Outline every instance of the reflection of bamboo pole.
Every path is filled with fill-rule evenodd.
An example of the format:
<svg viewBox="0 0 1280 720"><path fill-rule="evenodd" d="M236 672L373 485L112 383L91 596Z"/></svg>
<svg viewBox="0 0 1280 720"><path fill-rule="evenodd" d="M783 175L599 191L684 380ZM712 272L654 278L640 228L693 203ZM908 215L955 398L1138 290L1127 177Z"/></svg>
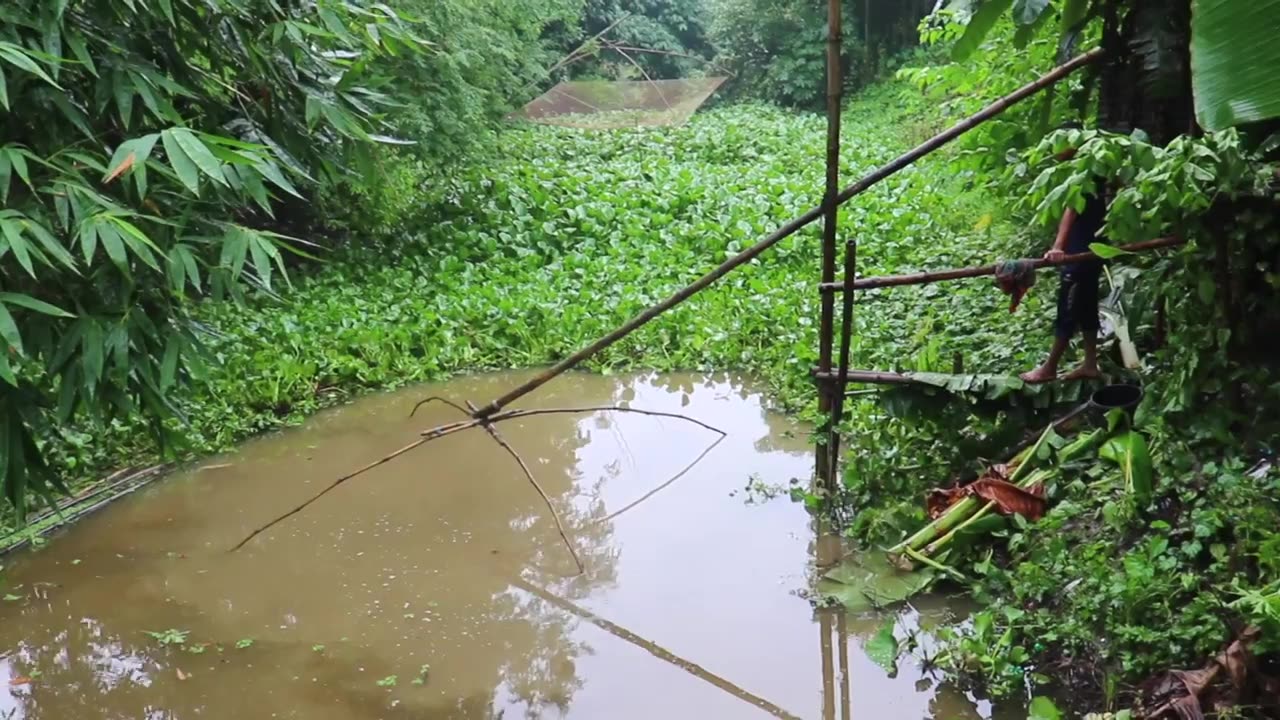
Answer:
<svg viewBox="0 0 1280 720"><path fill-rule="evenodd" d="M851 720L850 675L848 651L848 635L846 614L840 610L837 615L837 640L841 693L841 720Z"/></svg>
<svg viewBox="0 0 1280 720"><path fill-rule="evenodd" d="M655 656L776 717L788 720L801 720L797 716L717 675L694 663L679 656L623 627L525 580L519 577L508 580L512 585L596 626L616 637L645 650Z"/></svg>
<svg viewBox="0 0 1280 720"><path fill-rule="evenodd" d="M819 618L823 692L823 703L822 716L823 720L835 720L835 690L832 639L832 613L828 610L818 610Z"/></svg>

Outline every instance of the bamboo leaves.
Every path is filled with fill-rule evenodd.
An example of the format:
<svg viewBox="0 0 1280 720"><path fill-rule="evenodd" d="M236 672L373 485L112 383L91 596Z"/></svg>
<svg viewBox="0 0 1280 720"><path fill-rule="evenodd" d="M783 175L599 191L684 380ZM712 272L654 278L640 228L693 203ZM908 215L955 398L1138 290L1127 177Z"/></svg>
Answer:
<svg viewBox="0 0 1280 720"><path fill-rule="evenodd" d="M281 251L294 241L253 226L274 214L277 193L305 197L297 182L328 183L352 162L352 153L384 124L380 114L393 98L380 92L389 79L385 48L395 47L407 63L420 49L408 22L392 14L369 14L341 1L254 9L237 0L209 0L199 3L200 23L177 22L196 8L191 3L36 0L6 8L0 56L0 111L38 112L39 122L23 123L21 143L0 146L0 278L7 293L0 294L0 340L14 351L0 354L0 379L24 389L4 410L0 447L5 493L15 505L24 501L27 471L43 466L26 424L55 405L62 421L82 410L99 419L141 410L156 428L172 410L164 394L185 376L199 344L182 334L191 294L242 295L242 279L266 291L288 282ZM313 87L332 102L307 129L300 86ZM376 24L381 44L352 30L367 23ZM273 27L289 27L291 37L272 38ZM61 308L75 309L73 320Z"/></svg>
<svg viewBox="0 0 1280 720"><path fill-rule="evenodd" d="M168 130L163 133L161 137L168 161L181 183L192 193L199 195L199 172L196 164L188 155L186 150L178 141L172 130Z"/></svg>
<svg viewBox="0 0 1280 720"><path fill-rule="evenodd" d="M19 69L34 75L56 88L60 88L57 82L32 58L28 52L21 47L8 42L0 42L0 59Z"/></svg>

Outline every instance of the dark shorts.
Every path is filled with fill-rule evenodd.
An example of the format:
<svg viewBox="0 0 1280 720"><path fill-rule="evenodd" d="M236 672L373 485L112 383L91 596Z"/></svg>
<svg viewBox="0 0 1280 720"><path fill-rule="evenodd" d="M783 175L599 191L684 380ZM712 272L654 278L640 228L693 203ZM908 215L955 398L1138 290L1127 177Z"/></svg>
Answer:
<svg viewBox="0 0 1280 720"><path fill-rule="evenodd" d="M1057 317L1055 323L1055 333L1058 338L1069 339L1079 331L1097 331L1099 327L1099 288L1102 271L1102 264L1085 264L1062 270L1060 274L1060 284L1057 303Z"/></svg>

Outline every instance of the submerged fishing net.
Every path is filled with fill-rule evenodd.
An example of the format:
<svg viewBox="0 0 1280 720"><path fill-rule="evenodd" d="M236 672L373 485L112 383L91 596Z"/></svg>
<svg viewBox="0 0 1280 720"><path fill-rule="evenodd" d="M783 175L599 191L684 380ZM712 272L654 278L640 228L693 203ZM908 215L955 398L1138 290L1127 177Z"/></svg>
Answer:
<svg viewBox="0 0 1280 720"><path fill-rule="evenodd" d="M599 129L676 125L684 123L726 79L722 76L672 80L616 81L597 80L561 82L512 115L535 122L571 127Z"/></svg>

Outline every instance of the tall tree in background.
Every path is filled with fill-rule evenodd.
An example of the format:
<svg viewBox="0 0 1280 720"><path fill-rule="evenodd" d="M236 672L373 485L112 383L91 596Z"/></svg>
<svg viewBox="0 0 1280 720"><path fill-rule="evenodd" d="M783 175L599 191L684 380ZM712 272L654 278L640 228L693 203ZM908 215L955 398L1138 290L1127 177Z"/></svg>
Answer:
<svg viewBox="0 0 1280 720"><path fill-rule="evenodd" d="M582 60L566 66L566 71L571 77L600 76L614 78L679 78L703 72L712 53L707 37L705 0L586 0L580 25L559 32L560 42L566 54L585 44ZM607 30L598 40L596 36Z"/></svg>
<svg viewBox="0 0 1280 720"><path fill-rule="evenodd" d="M824 94L826 17L826 3L822 0L709 0L710 38L718 52L717 61L732 70L736 76L732 90L741 96L762 99L789 105L809 107L820 105ZM877 78L887 56L918 43L918 24L933 8L933 0L845 0L843 18L845 77L850 87L857 88Z"/></svg>

